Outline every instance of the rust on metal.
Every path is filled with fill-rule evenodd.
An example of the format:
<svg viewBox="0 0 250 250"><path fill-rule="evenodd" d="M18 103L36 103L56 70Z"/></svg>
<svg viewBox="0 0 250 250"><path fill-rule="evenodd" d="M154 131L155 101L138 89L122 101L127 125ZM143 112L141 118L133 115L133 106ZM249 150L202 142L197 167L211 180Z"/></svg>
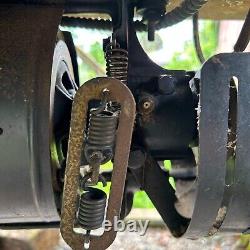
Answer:
<svg viewBox="0 0 250 250"><path fill-rule="evenodd" d="M127 168L128 159L136 110L133 96L129 89L118 80L111 78L105 78L103 77L90 80L80 87L75 96L72 110L70 135L66 168L62 210L61 221L61 233L63 238L72 249L77 250L82 250L84 243L84 235L74 232L74 225L77 208L77 192L79 185L79 179L81 155L83 143L83 136L85 127L89 101L95 99L101 99L101 94L104 89L109 89L109 100L119 102L121 106L121 111L119 119L119 123L117 132L115 152L113 172L111 182L111 187L106 216L106 220L112 221L115 216L119 217L121 207ZM113 228L108 232L104 232L103 236L97 237L91 236L90 249L100 250L108 248L116 237L116 233Z"/></svg>
<svg viewBox="0 0 250 250"><path fill-rule="evenodd" d="M224 20L231 19L237 20L240 19L244 19L246 15L250 5L249 0L208 0L208 2L203 6L199 12L199 17L203 19L212 19L219 20L226 19ZM180 3L184 0L170 0L168 5L167 7L167 11L170 11L176 7L180 5Z"/></svg>

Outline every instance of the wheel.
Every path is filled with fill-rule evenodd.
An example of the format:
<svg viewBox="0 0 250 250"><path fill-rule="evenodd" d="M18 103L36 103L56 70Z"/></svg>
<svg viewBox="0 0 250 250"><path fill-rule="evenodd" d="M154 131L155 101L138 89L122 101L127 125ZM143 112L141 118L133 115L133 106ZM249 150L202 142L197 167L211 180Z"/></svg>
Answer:
<svg viewBox="0 0 250 250"><path fill-rule="evenodd" d="M69 43L68 34L58 32L58 28L62 11L45 7L38 8L34 6L22 7L13 5L7 8L3 6L0 8L1 28L0 51L0 77L1 81L0 88L0 157L1 161L0 168L0 198L1 202L0 211L0 228L24 228L58 226L60 219L59 213L60 203L60 196L62 185L63 168L67 150L67 139L69 130L70 112L74 94L77 88L74 73L77 69L75 57L71 60L73 46L71 44L70 53L67 47ZM51 25L43 25L48 22Z"/></svg>
<svg viewBox="0 0 250 250"><path fill-rule="evenodd" d="M61 202L61 195L63 187L63 181L66 164L68 137L69 133L72 102L77 89L78 89L78 85L75 81L75 68L72 62L73 60L76 61L75 54L71 60L71 54L65 40L65 32L59 32L57 36L57 40L54 51L51 78L51 88L50 99L51 104L50 116L52 117L51 136L50 148L52 172L52 178L54 191L56 192L56 202L58 211L60 212ZM70 34L66 32L68 39Z"/></svg>

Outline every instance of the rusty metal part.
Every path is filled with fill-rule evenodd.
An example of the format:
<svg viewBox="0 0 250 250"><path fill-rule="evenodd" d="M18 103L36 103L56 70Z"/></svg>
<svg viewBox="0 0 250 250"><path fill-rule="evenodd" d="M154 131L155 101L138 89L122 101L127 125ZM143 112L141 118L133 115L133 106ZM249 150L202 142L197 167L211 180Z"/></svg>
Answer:
<svg viewBox="0 0 250 250"><path fill-rule="evenodd" d="M61 223L61 233L65 241L75 250L82 250L84 242L84 235L75 233L73 230L77 207L76 203L77 199L77 190L79 186L79 176L84 129L86 124L86 118L89 101L93 99L101 99L101 93L106 87L110 92L110 100L117 102L121 105L121 111L120 115L116 142L113 172L111 182L112 182L106 216L106 219L112 222L115 216L119 217L120 213L126 174L127 170L127 166L131 140L135 116L135 104L133 96L128 88L118 80L111 78L95 78L82 85L76 94L73 105L71 121L71 128L68 151L67 165L66 169L64 190ZM105 249L112 243L116 236L116 233L112 227L112 230L104 233L101 237L91 237L90 249Z"/></svg>
<svg viewBox="0 0 250 250"><path fill-rule="evenodd" d="M234 47L234 51L237 52L243 52L245 50L249 43L250 39L250 8L249 10L244 23L241 31L237 41Z"/></svg>
<svg viewBox="0 0 250 250"><path fill-rule="evenodd" d="M175 8L169 12L168 12L162 16L157 26L158 29L168 27L176 24L192 16L197 12L203 7L205 6L208 1L209 0L183 0L180 5Z"/></svg>
<svg viewBox="0 0 250 250"><path fill-rule="evenodd" d="M200 18L209 19L214 19L218 20L225 19L243 19L246 15L247 11L249 8L249 0L240 0L242 1L234 0L209 0L205 6L201 8L199 12L200 16ZM167 11L170 11L180 5L180 3L184 0L170 0L169 4L167 7Z"/></svg>
<svg viewBox="0 0 250 250"><path fill-rule="evenodd" d="M107 19L107 15L102 14L108 11L106 9L112 9L108 6L114 6L114 5L112 0L106 1L101 0L95 1L96 7L93 3L90 5L88 0L82 0L81 3L75 6L69 2L76 0L68 0L65 9L65 16L71 17L71 19L65 20L64 24L70 25L75 24L81 25L80 17L84 19L82 23L85 27L89 27L98 28L105 27L105 29L111 28L111 23ZM234 19L236 20L245 18L247 11L249 7L249 0L209 0L207 4L201 8L200 13L200 17L206 19L212 19L221 20ZM168 5L166 5L167 12L171 11L178 6L184 1L182 0L170 0ZM146 26L142 22L138 21L134 24L138 27L138 30L145 30ZM105 8L100 9L101 5ZM95 19L93 23L92 21L93 17ZM101 25L103 21L106 22ZM87 12L92 14L86 14ZM78 18L74 20L73 18Z"/></svg>

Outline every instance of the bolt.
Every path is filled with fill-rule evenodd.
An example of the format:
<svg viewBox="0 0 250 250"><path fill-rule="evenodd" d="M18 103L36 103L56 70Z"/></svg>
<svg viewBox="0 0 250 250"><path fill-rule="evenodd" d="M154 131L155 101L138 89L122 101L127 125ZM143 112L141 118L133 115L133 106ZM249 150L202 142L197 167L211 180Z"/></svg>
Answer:
<svg viewBox="0 0 250 250"><path fill-rule="evenodd" d="M158 82L158 90L161 94L165 94L168 95L172 94L175 90L176 79L173 77L169 75L163 75L159 77Z"/></svg>

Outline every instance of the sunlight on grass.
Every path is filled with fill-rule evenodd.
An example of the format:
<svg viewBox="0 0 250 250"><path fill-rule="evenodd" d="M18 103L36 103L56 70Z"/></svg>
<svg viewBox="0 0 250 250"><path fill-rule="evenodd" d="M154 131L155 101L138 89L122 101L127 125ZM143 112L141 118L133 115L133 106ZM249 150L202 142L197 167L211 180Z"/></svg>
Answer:
<svg viewBox="0 0 250 250"><path fill-rule="evenodd" d="M171 161L169 160L165 160L164 162L164 166L167 171L170 171L172 167L171 165ZM175 182L173 177L169 177L169 182L174 189L176 189Z"/></svg>
<svg viewBox="0 0 250 250"><path fill-rule="evenodd" d="M133 207L136 208L154 208L154 205L153 204L147 195L144 191L139 191L135 193L133 203Z"/></svg>
<svg viewBox="0 0 250 250"><path fill-rule="evenodd" d="M134 208L154 208L154 206L153 204L146 193L147 192L141 191L137 191L134 196L133 205ZM107 182L107 186L105 187L103 187L102 183L98 183L98 184L96 187L102 190L108 195L110 191L111 186L111 182ZM113 169L113 164L110 160L109 162L103 165L101 165L101 171L109 171ZM164 166L168 172L169 171L171 170L171 161L169 160L165 160L164 162ZM175 183L173 178L169 176L169 180L168 180L172 187L175 189Z"/></svg>

